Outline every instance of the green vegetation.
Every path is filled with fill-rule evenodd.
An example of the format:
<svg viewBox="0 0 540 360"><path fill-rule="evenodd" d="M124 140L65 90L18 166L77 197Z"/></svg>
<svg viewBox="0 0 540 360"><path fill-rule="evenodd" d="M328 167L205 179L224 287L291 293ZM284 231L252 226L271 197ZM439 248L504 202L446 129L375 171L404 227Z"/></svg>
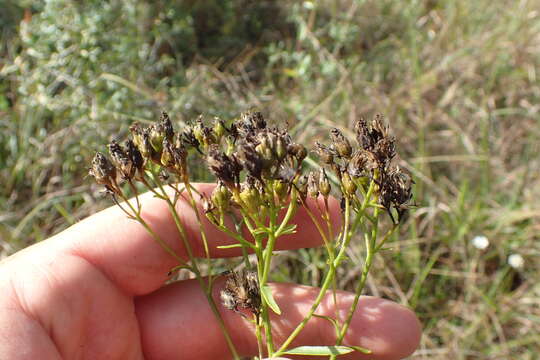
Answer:
<svg viewBox="0 0 540 360"><path fill-rule="evenodd" d="M349 137L352 123L361 116L370 119L375 112L384 113L398 139L399 164L415 176L414 200L417 207L381 256L375 257L366 292L405 303L418 313L426 329L421 348L413 358L469 359L536 358L540 350L538 214L540 115L540 2L536 1L399 1L395 0L295 2L247 1L148 1L0 0L0 180L0 242L2 256L44 239L110 203L87 176L87 166L95 150L111 140L110 133L124 138L132 121L148 122L157 118L161 110L167 110L176 122L188 122L201 113L229 119L252 105L287 123L296 140L311 147L316 140L323 140L331 127L337 126ZM315 248L276 257L273 280L291 280L319 286L323 278L324 250ZM341 274L339 287L351 290L363 266L351 251L348 274ZM522 255L525 264L519 269L507 265L510 254ZM473 238L482 235L490 240L484 251L474 246ZM297 271L295 264L314 263L308 272ZM205 179L205 169L198 169L198 178Z"/></svg>

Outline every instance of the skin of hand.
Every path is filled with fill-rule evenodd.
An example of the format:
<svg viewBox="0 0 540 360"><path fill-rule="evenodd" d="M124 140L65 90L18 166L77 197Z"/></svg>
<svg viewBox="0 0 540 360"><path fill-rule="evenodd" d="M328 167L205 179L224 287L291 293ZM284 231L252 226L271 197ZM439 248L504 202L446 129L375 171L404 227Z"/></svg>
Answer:
<svg viewBox="0 0 540 360"><path fill-rule="evenodd" d="M140 224L130 219L117 207L111 207L77 223L56 236L22 250L0 262L0 359L193 359L204 360L230 358L230 353L217 322L196 280L186 280L164 286L168 271L177 264L149 235ZM372 349L372 355L350 354L339 359L400 359L411 354L419 344L421 326L413 312L393 302L373 297L362 297L344 343ZM272 317L275 343L280 344L303 318L317 294L318 289L294 284L272 283L272 291L283 315ZM140 198L143 206L142 217L183 259L187 257L172 218L164 201L145 193ZM239 353L244 356L256 355L257 347L252 325L232 310L219 309ZM300 207L294 221L298 226L298 233L281 237L275 247L279 250L320 246L318 232L305 212ZM333 345L335 340L334 327L326 320L313 317L292 345ZM180 199L177 208L196 256L205 256L195 212ZM205 220L204 224L212 257L230 257L239 255L239 249L218 249L217 246L235 243ZM345 316L354 294L341 292L338 297L339 314ZM326 296L316 314L334 316L335 312L332 296ZM330 209L335 224L339 224L339 204L332 199ZM198 190L209 194L214 186L210 184L199 184ZM214 286L214 296L218 304L222 281Z"/></svg>

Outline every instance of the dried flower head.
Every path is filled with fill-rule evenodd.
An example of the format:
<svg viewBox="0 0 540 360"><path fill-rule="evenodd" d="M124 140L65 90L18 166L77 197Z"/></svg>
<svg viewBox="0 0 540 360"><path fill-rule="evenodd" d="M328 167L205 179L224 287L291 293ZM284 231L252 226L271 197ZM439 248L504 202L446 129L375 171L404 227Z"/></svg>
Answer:
<svg viewBox="0 0 540 360"><path fill-rule="evenodd" d="M289 154L295 158L298 164L300 164L307 156L307 149L303 145L296 143L292 143L288 145L287 150L288 154Z"/></svg>
<svg viewBox="0 0 540 360"><path fill-rule="evenodd" d="M132 163L134 168L140 172L144 171L143 170L144 164L144 158L143 158L141 153L135 144L131 139L127 139L125 143L126 153L128 157Z"/></svg>
<svg viewBox="0 0 540 360"><path fill-rule="evenodd" d="M185 145L186 147L190 147L196 149L199 153L203 154L200 148L200 143L196 136L195 135L193 127L189 126L188 126L184 128L184 129L181 136L182 141Z"/></svg>
<svg viewBox="0 0 540 360"><path fill-rule="evenodd" d="M247 111L241 115L241 120L242 120L241 124L242 129L247 129L248 131L265 129L267 124L261 112L255 111Z"/></svg>
<svg viewBox="0 0 540 360"><path fill-rule="evenodd" d="M116 169L109 159L105 156L99 152L97 152L94 157L92 161L92 165L89 171L89 175L93 176L98 184L104 185L106 189L114 193L118 192L116 181Z"/></svg>
<svg viewBox="0 0 540 360"><path fill-rule="evenodd" d="M369 177L373 171L379 167L379 163L376 157L372 152L361 149L355 152L352 157L347 166L347 171L350 176L354 178L361 177Z"/></svg>
<svg viewBox="0 0 540 360"><path fill-rule="evenodd" d="M323 163L326 164L330 165L334 163L334 156L338 154L332 149L318 142L316 142L315 149L315 151Z"/></svg>
<svg viewBox="0 0 540 360"><path fill-rule="evenodd" d="M230 156L227 155L214 145L208 150L208 154L206 158L206 161L211 172L224 184L229 187L238 187L240 176L240 171L242 170L242 166L234 155Z"/></svg>
<svg viewBox="0 0 540 360"><path fill-rule="evenodd" d="M131 159L124 150L121 145L114 141L108 145L109 151L113 165L120 171L121 177L124 180L128 180L132 179L135 173L136 168Z"/></svg>
<svg viewBox="0 0 540 360"><path fill-rule="evenodd" d="M174 130L169 115L164 111L162 111L160 119L160 122L164 132L165 136L165 138L169 140L170 141L172 141L174 137Z"/></svg>
<svg viewBox="0 0 540 360"><path fill-rule="evenodd" d="M333 146L339 156L345 158L349 158L352 153L352 147L347 139L338 128L333 128L330 132L330 136L333 143Z"/></svg>
<svg viewBox="0 0 540 360"><path fill-rule="evenodd" d="M256 272L248 271L236 272L232 271L228 273L224 289L220 293L222 304L229 309L238 312L243 309L250 310L253 314L258 315L260 314L261 306L261 296Z"/></svg>
<svg viewBox="0 0 540 360"><path fill-rule="evenodd" d="M390 169L382 174L380 185L380 201L382 206L386 208L393 221L394 221L391 211L392 207L395 208L398 214L398 223L403 217L408 209L407 203L412 197L412 187L413 181L410 175L398 167Z"/></svg>

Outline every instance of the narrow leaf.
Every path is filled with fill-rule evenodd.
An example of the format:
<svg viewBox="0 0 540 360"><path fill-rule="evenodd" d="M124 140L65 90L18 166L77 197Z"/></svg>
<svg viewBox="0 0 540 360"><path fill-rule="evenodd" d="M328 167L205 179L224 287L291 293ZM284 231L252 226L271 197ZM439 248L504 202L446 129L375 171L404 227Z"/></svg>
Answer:
<svg viewBox="0 0 540 360"><path fill-rule="evenodd" d="M355 350L350 347L344 346L301 346L299 347L287 350L282 354L295 355L299 355L322 356L341 355L349 353Z"/></svg>
<svg viewBox="0 0 540 360"><path fill-rule="evenodd" d="M261 289L261 293L265 300L265 301L268 305L276 314L281 315L281 311L278 305L275 301L272 294L270 287L264 285Z"/></svg>
<svg viewBox="0 0 540 360"><path fill-rule="evenodd" d="M191 268L185 265L174 266L168 273L167 276L171 276L174 273L182 269L186 269L191 271Z"/></svg>
<svg viewBox="0 0 540 360"><path fill-rule="evenodd" d="M269 233L269 229L265 227L261 228L258 228L253 230L253 235L261 235Z"/></svg>
<svg viewBox="0 0 540 360"><path fill-rule="evenodd" d="M328 316L321 315L315 314L313 314L314 317L321 318L326 320L332 323L336 332L336 334L339 334L339 326L338 322L334 319Z"/></svg>
<svg viewBox="0 0 540 360"><path fill-rule="evenodd" d="M372 351L366 348L365 348L358 346L348 345L348 347L352 348L357 351L361 352L365 354L371 354L372 352Z"/></svg>
<svg viewBox="0 0 540 360"><path fill-rule="evenodd" d="M235 244L227 245L222 245L216 247L219 249L224 249L237 248L241 248L243 245L239 243Z"/></svg>
<svg viewBox="0 0 540 360"><path fill-rule="evenodd" d="M297 225L295 223L284 228L279 234L279 236L291 234L297 233L296 232Z"/></svg>

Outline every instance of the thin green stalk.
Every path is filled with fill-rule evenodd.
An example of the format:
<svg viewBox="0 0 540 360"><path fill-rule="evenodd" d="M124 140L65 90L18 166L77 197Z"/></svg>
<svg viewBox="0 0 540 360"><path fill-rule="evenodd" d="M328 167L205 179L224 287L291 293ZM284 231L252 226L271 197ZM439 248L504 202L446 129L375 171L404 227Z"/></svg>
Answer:
<svg viewBox="0 0 540 360"><path fill-rule="evenodd" d="M260 318L258 315L256 318L255 329L255 333L257 341L258 351L259 355L259 359L261 360L263 359L263 355L262 338L260 324Z"/></svg>
<svg viewBox="0 0 540 360"><path fill-rule="evenodd" d="M265 332L266 343L267 349L267 356L269 357L273 356L274 349L273 346L273 339L271 330L271 326L269 316L269 307L263 296L261 299L261 317L263 325ZM263 287L263 282L262 275L264 271L263 253L262 244L262 240L260 236L256 240L257 244L257 248L256 253L258 261L257 262L257 270L259 283L261 288Z"/></svg>
<svg viewBox="0 0 540 360"><path fill-rule="evenodd" d="M193 252L185 230L177 212L175 206L167 194L160 181L155 181L162 192L162 197L166 202L169 208L176 226L180 234L192 266L190 267L201 287L209 305L217 320L234 359L240 359L233 342L230 336L215 302L212 296L212 279L209 275L208 286L205 282L198 267L198 264ZM192 204L197 217L198 222L202 232L203 235L204 233L196 205L197 204ZM194 201L192 194L189 190L189 184L184 184L190 195L191 200ZM154 171L152 173L156 179ZM209 254L207 251L207 255L209 258Z"/></svg>
<svg viewBox="0 0 540 360"><path fill-rule="evenodd" d="M283 343L276 353L274 353L275 358L282 355L296 337L302 331L317 309L334 279L336 270L340 263L344 258L345 249L349 243L345 237L343 245L335 260L330 265L330 267L326 275L323 283L315 300L307 314L304 318ZM350 209L350 202L347 197L345 200L345 222L344 229L347 229L349 225ZM347 233L346 230L343 231L344 237Z"/></svg>
<svg viewBox="0 0 540 360"><path fill-rule="evenodd" d="M372 230L370 236L365 233L366 257L362 271L361 277L355 290L355 296L349 310L345 321L340 330L339 335L336 341L336 345L341 345L346 334L349 328L363 290L365 286L375 253L376 245L376 241L378 234L378 221L379 209L377 206L374 210L373 216L375 220L372 226ZM329 359L335 359L337 355L332 355Z"/></svg>
<svg viewBox="0 0 540 360"><path fill-rule="evenodd" d="M325 277L325 279L322 285L318 295L315 300L306 316L300 323L283 343L279 349L274 353L274 357L278 357L282 355L287 350L289 346L296 337L304 328L307 323L311 318L320 304L327 291L331 284L335 274L335 267L331 266Z"/></svg>
<svg viewBox="0 0 540 360"><path fill-rule="evenodd" d="M121 196L124 201L129 207L133 211L134 215L132 215L146 230L152 237L162 248L165 251L181 264L185 264L185 260L180 257L169 245L158 236L141 216L140 214L140 210L136 210L126 197L125 199L122 193Z"/></svg>

